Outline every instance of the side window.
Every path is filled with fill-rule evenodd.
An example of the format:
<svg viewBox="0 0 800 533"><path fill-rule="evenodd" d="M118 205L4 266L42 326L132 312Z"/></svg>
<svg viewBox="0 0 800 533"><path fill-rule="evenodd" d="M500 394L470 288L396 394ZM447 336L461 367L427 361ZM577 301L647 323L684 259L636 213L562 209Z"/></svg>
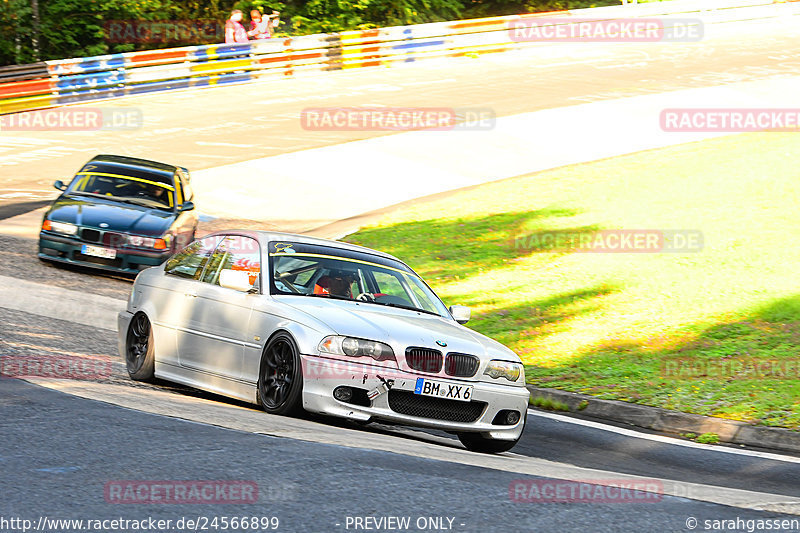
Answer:
<svg viewBox="0 0 800 533"><path fill-rule="evenodd" d="M214 249L219 238L217 237L207 237L194 242L176 254L168 260L165 266L165 273L185 278L194 279L199 279L204 267L208 261Z"/></svg>
<svg viewBox="0 0 800 533"><path fill-rule="evenodd" d="M244 271L248 273L251 284L255 284L258 279L261 270L259 245L255 239L241 236L227 236L220 242L208 263L202 281L213 284L219 285L220 272L224 270Z"/></svg>

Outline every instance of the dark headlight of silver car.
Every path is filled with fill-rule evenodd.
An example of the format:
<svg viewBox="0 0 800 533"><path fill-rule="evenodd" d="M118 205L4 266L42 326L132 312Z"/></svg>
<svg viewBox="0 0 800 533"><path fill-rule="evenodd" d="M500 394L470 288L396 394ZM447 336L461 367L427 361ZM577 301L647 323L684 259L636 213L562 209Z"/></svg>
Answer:
<svg viewBox="0 0 800 533"><path fill-rule="evenodd" d="M342 336L328 336L321 341L318 348L321 353L325 353L355 357L370 357L377 361L396 360L393 350L389 345L376 341L355 338Z"/></svg>

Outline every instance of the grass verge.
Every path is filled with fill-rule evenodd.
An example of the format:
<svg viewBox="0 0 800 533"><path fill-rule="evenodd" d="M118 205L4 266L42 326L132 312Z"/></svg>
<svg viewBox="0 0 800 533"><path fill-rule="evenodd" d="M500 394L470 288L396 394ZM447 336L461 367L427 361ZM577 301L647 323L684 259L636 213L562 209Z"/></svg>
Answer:
<svg viewBox="0 0 800 533"><path fill-rule="evenodd" d="M800 135L793 133L753 133L715 139L546 171L472 188L388 214L377 225L360 230L344 240L393 253L410 264L449 303L463 303L473 308L471 327L508 345L523 358L529 383L632 402L774 426L800 429L800 274L800 154ZM698 253L542 253L519 246L558 231L589 235L604 230L692 229L702 232L705 247Z"/></svg>

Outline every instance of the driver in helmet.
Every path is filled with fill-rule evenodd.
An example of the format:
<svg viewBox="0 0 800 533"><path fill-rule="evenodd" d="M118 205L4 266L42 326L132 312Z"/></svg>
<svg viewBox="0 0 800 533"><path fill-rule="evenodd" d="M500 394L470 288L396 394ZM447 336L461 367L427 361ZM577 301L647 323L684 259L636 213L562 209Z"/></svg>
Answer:
<svg viewBox="0 0 800 533"><path fill-rule="evenodd" d="M356 273L352 271L338 270L331 269L327 275L324 275L317 280L314 289L314 294L327 294L349 298L353 299L352 288L352 284L358 280Z"/></svg>

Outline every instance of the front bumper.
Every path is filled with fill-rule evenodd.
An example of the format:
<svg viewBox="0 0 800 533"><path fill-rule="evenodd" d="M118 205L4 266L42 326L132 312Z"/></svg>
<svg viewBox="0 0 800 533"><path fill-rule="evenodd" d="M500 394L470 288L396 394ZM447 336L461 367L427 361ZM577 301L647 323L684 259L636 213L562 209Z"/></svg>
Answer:
<svg viewBox="0 0 800 533"><path fill-rule="evenodd" d="M98 258L81 254L82 245L87 244L95 246L105 247L101 244L82 242L76 239L72 239L51 234L44 232L40 232L38 257L42 259L108 271L118 272L135 275L146 268L159 265L171 255L171 251L155 252L118 248L116 258L112 259Z"/></svg>
<svg viewBox="0 0 800 533"><path fill-rule="evenodd" d="M393 422L406 425L434 428L452 432L478 432L489 438L500 440L517 440L522 432L529 400L529 391L524 387L484 382L442 378L393 369L388 372L383 368L348 364L338 360L308 355L301 355L304 372L303 383L303 406L308 411L363 421L372 419ZM389 398L393 391L401 391L402 396L409 397L414 392L416 380L421 377L454 384L474 386L471 402L484 402L485 406L475 421L461 422L404 414L392 408ZM359 390L371 390L383 385L379 375L385 379L393 379L394 383L390 391L381 394L366 405L359 405L334 399L333 390L344 385ZM520 421L512 426L492 423L500 410L517 410L520 415Z"/></svg>

